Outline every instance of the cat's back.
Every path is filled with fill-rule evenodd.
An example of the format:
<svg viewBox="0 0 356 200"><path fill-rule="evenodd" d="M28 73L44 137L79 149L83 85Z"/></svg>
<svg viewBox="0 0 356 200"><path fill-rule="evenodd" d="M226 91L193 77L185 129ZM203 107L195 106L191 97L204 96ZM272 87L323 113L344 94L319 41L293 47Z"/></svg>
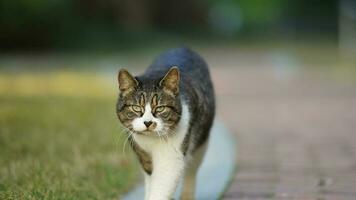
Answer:
<svg viewBox="0 0 356 200"><path fill-rule="evenodd" d="M154 75L152 74L160 75L164 74L173 66L177 66L183 76L187 76L192 77L196 80L200 78L203 79L199 81L203 81L205 79L210 78L208 67L206 63L202 57L198 54L190 49L185 47L177 48L169 50L159 55L149 67L146 71L146 74Z"/></svg>

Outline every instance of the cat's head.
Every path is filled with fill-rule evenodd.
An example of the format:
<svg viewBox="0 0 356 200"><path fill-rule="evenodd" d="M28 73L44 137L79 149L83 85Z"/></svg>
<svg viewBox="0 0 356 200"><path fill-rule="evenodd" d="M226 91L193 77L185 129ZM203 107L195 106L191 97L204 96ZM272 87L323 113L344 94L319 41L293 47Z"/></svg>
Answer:
<svg viewBox="0 0 356 200"><path fill-rule="evenodd" d="M135 77L125 70L120 70L118 77L119 88L120 92L117 104L117 116L125 128L134 133L160 137L161 136L170 133L177 125L180 119L181 112L182 110L179 95L179 89L180 75L178 67L173 67L163 76L158 78L150 77Z"/></svg>

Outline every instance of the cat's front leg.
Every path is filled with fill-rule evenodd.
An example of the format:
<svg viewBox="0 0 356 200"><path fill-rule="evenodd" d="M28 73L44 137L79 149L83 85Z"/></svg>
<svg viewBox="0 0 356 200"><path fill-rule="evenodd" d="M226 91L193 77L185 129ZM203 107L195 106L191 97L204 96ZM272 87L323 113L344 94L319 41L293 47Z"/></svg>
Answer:
<svg viewBox="0 0 356 200"><path fill-rule="evenodd" d="M144 200L149 200L150 190L151 180L151 176L145 172L142 173L144 173L145 185L145 196Z"/></svg>
<svg viewBox="0 0 356 200"><path fill-rule="evenodd" d="M172 154L165 153L157 155L156 157L153 157L153 173L151 177L150 194L148 200L170 200L174 194L178 184L184 173L185 162L184 161L184 155L179 152L172 152Z"/></svg>

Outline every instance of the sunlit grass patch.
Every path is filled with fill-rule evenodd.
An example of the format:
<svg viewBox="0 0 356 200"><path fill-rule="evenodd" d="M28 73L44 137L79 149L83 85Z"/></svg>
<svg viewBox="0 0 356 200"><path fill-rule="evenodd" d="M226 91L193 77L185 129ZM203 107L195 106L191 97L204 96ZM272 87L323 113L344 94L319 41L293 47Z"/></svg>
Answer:
<svg viewBox="0 0 356 200"><path fill-rule="evenodd" d="M121 132L115 113L115 88L111 88L104 78L93 74L59 73L38 74L0 75L0 191L0 199L116 199L133 184L136 176L137 167L128 150L123 154L123 145L125 137Z"/></svg>
<svg viewBox="0 0 356 200"><path fill-rule="evenodd" d="M12 73L0 74L0 95L13 95L22 96L45 95L72 96L106 97L111 96L116 92L115 88L109 86L116 86L112 84L115 76L111 77L107 77L93 73L58 71L53 72L41 73L22 73L14 74Z"/></svg>

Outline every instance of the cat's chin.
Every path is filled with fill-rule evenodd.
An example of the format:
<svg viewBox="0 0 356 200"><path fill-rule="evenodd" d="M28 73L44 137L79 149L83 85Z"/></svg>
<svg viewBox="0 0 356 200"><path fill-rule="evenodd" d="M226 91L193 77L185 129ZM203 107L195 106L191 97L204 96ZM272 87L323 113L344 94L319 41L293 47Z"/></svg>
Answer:
<svg viewBox="0 0 356 200"><path fill-rule="evenodd" d="M154 138L154 137L159 138L160 137L157 133L156 131L145 130L145 131L136 132L136 134L141 135L142 135Z"/></svg>
<svg viewBox="0 0 356 200"><path fill-rule="evenodd" d="M151 136L153 137L157 135L156 134L154 131L146 130L145 131L141 131L137 132L136 130L136 134L140 135Z"/></svg>

